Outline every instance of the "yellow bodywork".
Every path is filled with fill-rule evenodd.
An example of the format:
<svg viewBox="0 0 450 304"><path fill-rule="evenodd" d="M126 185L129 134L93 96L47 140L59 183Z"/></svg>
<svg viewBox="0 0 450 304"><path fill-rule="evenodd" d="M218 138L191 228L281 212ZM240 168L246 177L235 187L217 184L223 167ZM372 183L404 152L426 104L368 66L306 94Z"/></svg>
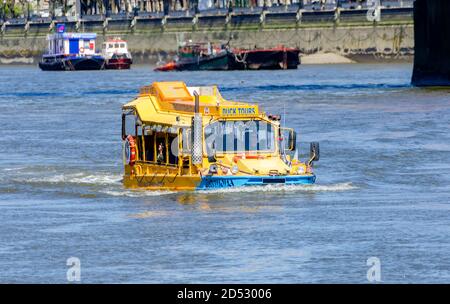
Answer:
<svg viewBox="0 0 450 304"><path fill-rule="evenodd" d="M136 158L135 163L130 165L124 158L124 186L131 188L186 190L192 190L197 188L205 176L211 175L211 164L215 165L217 169L213 176L230 176L237 177L241 176L296 175L313 175L308 172L308 166L295 159L291 161L282 158L278 140L274 140L274 148L270 151L249 151L219 152L215 154L215 160L211 160L206 153L205 136L203 134L203 159L201 164L193 165L189 149L189 135L191 131L195 105L194 91L199 94L199 111L201 115L203 128L214 122L235 121L262 121L271 125L278 137L280 126L279 121L271 119L254 104L225 100L220 94L216 86L204 87L188 87L182 82L156 82L151 85L142 87L137 98L123 106L123 125L127 123L127 118L131 117L135 120ZM122 135L125 142L127 134L124 125ZM178 149L177 155L170 154L174 147ZM163 150L159 150L159 144L163 146Z"/></svg>

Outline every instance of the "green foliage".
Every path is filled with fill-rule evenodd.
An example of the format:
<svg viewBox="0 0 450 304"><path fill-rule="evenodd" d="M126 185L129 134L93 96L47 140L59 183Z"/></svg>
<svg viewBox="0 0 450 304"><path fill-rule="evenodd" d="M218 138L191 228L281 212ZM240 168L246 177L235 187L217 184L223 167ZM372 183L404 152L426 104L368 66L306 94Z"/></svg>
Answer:
<svg viewBox="0 0 450 304"><path fill-rule="evenodd" d="M17 1L11 0L7 0L4 4L2 0L0 0L0 9L1 15L5 15L9 18L13 18L19 16L23 14L23 10L22 5Z"/></svg>
<svg viewBox="0 0 450 304"><path fill-rule="evenodd" d="M16 5L14 7L14 16L18 16L23 14L23 11L22 6Z"/></svg>

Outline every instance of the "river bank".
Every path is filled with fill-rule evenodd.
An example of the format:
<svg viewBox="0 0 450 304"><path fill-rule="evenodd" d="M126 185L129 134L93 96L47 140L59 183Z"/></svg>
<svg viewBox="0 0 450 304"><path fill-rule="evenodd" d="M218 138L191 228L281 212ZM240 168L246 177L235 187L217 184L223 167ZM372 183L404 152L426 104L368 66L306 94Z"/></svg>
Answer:
<svg viewBox="0 0 450 304"><path fill-rule="evenodd" d="M318 53L314 54L302 56L301 57L301 63L306 65L311 64L352 64L357 62L346 57L342 56L332 53Z"/></svg>
<svg viewBox="0 0 450 304"><path fill-rule="evenodd" d="M259 13L249 14L159 18L135 18L131 20L103 20L66 22L66 30L77 32L94 32L98 35L97 46L110 37L119 36L127 41L135 63L154 64L159 61L170 59L176 54L179 43L187 40L198 41L207 41L215 43L230 43L231 47L248 48L268 48L281 45L300 48L302 55L331 53L348 58L353 61L360 62L412 61L414 52L414 32L411 12L407 10L383 10L380 22L367 22L367 10L351 10L351 14L344 11L338 14L334 11L308 12ZM46 35L54 30L55 23L30 23L26 25L20 24L8 24L2 28L0 36L0 64L36 64L47 47Z"/></svg>

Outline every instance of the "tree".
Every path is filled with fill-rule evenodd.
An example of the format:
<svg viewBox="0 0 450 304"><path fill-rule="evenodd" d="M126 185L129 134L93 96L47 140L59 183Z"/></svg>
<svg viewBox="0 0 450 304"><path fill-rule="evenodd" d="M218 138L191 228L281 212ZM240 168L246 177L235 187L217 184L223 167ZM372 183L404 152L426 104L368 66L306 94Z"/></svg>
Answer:
<svg viewBox="0 0 450 304"><path fill-rule="evenodd" d="M17 17L16 13L15 4L15 0L10 0L9 7L9 11L11 15L12 19L13 18Z"/></svg>
<svg viewBox="0 0 450 304"><path fill-rule="evenodd" d="M62 13L63 17L64 15L65 17L68 10L68 5L67 0L62 0L62 7L63 5Z"/></svg>
<svg viewBox="0 0 450 304"><path fill-rule="evenodd" d="M52 20L55 18L55 9L57 0L49 0L49 14Z"/></svg>

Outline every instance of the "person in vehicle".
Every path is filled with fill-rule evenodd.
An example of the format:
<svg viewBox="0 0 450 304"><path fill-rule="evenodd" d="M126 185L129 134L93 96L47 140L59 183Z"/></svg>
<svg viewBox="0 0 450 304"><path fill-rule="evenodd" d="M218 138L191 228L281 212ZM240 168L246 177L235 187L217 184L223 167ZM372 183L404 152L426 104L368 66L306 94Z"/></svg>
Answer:
<svg viewBox="0 0 450 304"><path fill-rule="evenodd" d="M158 150L157 161L159 163L161 163L165 161L164 156L164 143L162 142L160 142L158 146Z"/></svg>

